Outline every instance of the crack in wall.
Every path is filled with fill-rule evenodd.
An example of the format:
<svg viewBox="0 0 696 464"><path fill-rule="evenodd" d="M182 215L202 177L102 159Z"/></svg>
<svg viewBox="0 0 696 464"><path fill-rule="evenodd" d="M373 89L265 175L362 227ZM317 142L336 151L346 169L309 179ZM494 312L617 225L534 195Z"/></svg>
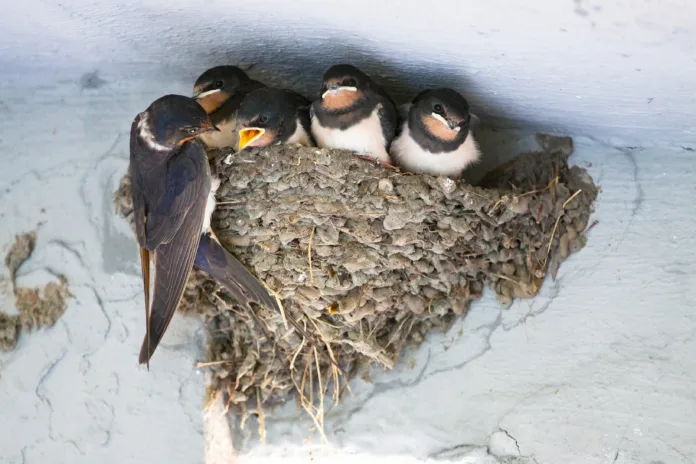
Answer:
<svg viewBox="0 0 696 464"><path fill-rule="evenodd" d="M67 350L63 350L60 356L52 361L44 370L40 377L35 390L35 394L39 400L49 408L49 415L48 419L49 431L49 437L51 440L55 440L52 421L53 407L51 400L45 395L40 392L44 383L50 376L56 367L65 357L68 351Z"/></svg>

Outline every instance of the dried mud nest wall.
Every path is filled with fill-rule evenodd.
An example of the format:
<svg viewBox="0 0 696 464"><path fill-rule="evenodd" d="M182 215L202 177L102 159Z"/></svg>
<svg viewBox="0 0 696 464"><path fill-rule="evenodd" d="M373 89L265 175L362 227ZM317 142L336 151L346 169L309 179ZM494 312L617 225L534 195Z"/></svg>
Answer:
<svg viewBox="0 0 696 464"><path fill-rule="evenodd" d="M584 168L567 166L573 141L540 137L544 151L526 154L488 174L479 188L453 182L449 179L400 173L357 158L348 152L281 145L255 153L211 152L211 164L222 181L212 227L224 245L281 298L285 315L294 317L315 338L313 347L277 314L264 308L257 311L271 341L217 284L202 273L194 271L179 310L203 314L211 331L204 364L212 373L211 389L227 391L231 407L246 410L246 402L270 403L286 399L294 390L310 414L321 389L338 395L345 380L340 377L374 361L391 368L403 348L410 344L419 344L431 330L446 330L458 316L464 315L473 300L480 298L485 287L492 288L504 305L519 297L534 297L548 272L554 274L565 257L583 247L597 188ZM118 212L132 221L128 180L124 178L115 199Z"/></svg>

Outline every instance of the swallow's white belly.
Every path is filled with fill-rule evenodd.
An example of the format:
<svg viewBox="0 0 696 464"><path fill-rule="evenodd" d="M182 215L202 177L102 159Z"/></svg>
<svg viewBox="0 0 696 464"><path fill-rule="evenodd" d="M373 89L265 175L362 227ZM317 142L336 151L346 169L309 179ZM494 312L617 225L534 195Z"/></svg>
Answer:
<svg viewBox="0 0 696 464"><path fill-rule="evenodd" d="M324 127L319 122L318 118L314 117L311 123L311 129L318 146L322 148L332 148L350 150L357 153L375 157L384 162L389 162L390 158L385 148L386 142L383 133L378 113L380 106L378 106L369 117L364 119L353 126L345 130Z"/></svg>
<svg viewBox="0 0 696 464"><path fill-rule="evenodd" d="M311 146L310 140L309 136L299 121L297 121L297 126L295 131L286 142L288 144L299 144L305 146Z"/></svg>
<svg viewBox="0 0 696 464"><path fill-rule="evenodd" d="M216 193L220 185L220 180L214 177L211 181L211 189L208 195L206 203L205 213L203 225L202 229L202 233L207 233L211 231L211 218L216 206Z"/></svg>
<svg viewBox="0 0 696 464"><path fill-rule="evenodd" d="M463 143L456 151L435 153L425 150L412 138L407 123L401 134L392 142L391 152L396 163L409 172L434 175L453 176L458 176L461 172L480 158L480 150L471 132Z"/></svg>

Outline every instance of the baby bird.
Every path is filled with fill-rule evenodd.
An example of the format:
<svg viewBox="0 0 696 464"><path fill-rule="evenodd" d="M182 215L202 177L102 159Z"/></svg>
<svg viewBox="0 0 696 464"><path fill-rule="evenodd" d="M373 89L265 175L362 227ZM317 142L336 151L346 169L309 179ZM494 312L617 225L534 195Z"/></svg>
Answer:
<svg viewBox="0 0 696 464"><path fill-rule="evenodd" d="M206 134L200 137L207 147L214 148L236 147L238 143L237 138L236 122L237 112L243 98L251 91L265 86L262 83L249 78L246 73L236 66L218 66L205 71L197 80L194 86L194 93L193 97L205 110L210 117L212 122L220 131Z"/></svg>
<svg viewBox="0 0 696 464"><path fill-rule="evenodd" d="M237 114L238 150L240 151L247 147L261 148L276 144L298 144L306 146L314 146L314 141L310 133L310 124L309 109L311 102L295 91L265 87L250 92L243 100Z"/></svg>
<svg viewBox="0 0 696 464"><path fill-rule="evenodd" d="M406 171L441 176L448 176L459 179L465 169L480 158L480 151L472 133L472 126L478 122L478 117L469 113L469 105L465 98L457 92L448 88L439 88L424 91L417 95L410 105L404 107L407 112L399 134L392 143L391 154L397 164Z"/></svg>
<svg viewBox="0 0 696 464"><path fill-rule="evenodd" d="M354 66L342 64L331 67L324 73L321 98L313 103L311 109L311 132L319 147L351 150L384 163L390 163L388 151L395 134L397 123L397 111L390 97L368 76Z"/></svg>

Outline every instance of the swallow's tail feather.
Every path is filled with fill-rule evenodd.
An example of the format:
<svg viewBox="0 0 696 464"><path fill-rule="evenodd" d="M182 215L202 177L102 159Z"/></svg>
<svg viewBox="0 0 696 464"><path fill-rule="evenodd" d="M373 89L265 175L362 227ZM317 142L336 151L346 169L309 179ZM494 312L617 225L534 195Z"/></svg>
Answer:
<svg viewBox="0 0 696 464"><path fill-rule="evenodd" d="M148 363L162 338L177 308L192 268L198 247L202 222L202 221L185 221L169 243L163 244L156 249L153 260L155 269L153 298L151 306L149 328L142 345L139 358L141 364Z"/></svg>
<svg viewBox="0 0 696 464"><path fill-rule="evenodd" d="M240 305L250 307L249 303L253 302L280 311L277 300L270 295L268 291L256 277L232 255L210 234L206 233L202 235L195 260L194 267L204 271L230 292Z"/></svg>

